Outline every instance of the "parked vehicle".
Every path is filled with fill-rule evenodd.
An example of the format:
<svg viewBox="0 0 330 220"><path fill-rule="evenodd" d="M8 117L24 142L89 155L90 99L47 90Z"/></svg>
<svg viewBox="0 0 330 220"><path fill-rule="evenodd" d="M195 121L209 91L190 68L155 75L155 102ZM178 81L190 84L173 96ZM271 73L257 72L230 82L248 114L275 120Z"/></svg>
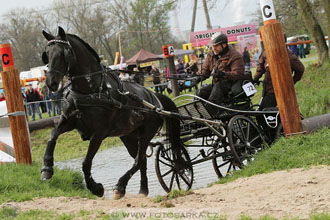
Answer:
<svg viewBox="0 0 330 220"><path fill-rule="evenodd" d="M310 40L309 36L307 35L296 35L294 36L288 37L287 39L287 43L291 43L295 41L298 41L299 37L302 41L306 41ZM304 45L304 49L305 55L309 54L311 49L311 44L309 43L305 44Z"/></svg>

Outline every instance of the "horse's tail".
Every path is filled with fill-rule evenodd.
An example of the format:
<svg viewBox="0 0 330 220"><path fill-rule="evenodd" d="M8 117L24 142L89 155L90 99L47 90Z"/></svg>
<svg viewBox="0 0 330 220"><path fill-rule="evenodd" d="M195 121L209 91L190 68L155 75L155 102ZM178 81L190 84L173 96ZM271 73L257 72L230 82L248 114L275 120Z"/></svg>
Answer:
<svg viewBox="0 0 330 220"><path fill-rule="evenodd" d="M173 152L178 153L180 152L181 147L183 147L183 145L180 138L180 121L178 118L174 117L166 117L166 135L168 136L169 142L173 150ZM160 101L163 106L164 110L172 112L178 112L178 110L174 102L168 97L164 95L157 93L155 93L157 97Z"/></svg>

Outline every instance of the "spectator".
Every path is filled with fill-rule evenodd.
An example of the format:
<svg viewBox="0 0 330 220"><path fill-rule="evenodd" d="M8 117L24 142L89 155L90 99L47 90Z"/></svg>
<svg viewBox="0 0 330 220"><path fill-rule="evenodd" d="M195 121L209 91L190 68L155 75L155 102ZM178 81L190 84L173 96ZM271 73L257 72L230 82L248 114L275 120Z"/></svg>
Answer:
<svg viewBox="0 0 330 220"><path fill-rule="evenodd" d="M289 48L293 53L294 54L298 57L299 56L298 51L297 45L290 45ZM291 43L293 43L297 42L295 38Z"/></svg>
<svg viewBox="0 0 330 220"><path fill-rule="evenodd" d="M61 115L62 108L61 107L61 103L63 96L62 90L61 90L57 92L50 92L49 95L50 101L52 101L52 111L54 116L59 115Z"/></svg>
<svg viewBox="0 0 330 220"><path fill-rule="evenodd" d="M261 54L261 51L260 53L259 48L256 48L256 50L253 58L254 58L256 68L258 66L259 62L260 61L258 61Z"/></svg>
<svg viewBox="0 0 330 220"><path fill-rule="evenodd" d="M152 69L150 70L150 74L152 77L153 84L155 85L155 92L158 93L158 92L161 93L161 89L159 85L157 85L161 83L160 78L160 74L159 70L154 63L153 65L152 63Z"/></svg>
<svg viewBox="0 0 330 220"><path fill-rule="evenodd" d="M245 47L244 50L243 54L243 58L245 66L245 71L250 71L250 55L247 47Z"/></svg>
<svg viewBox="0 0 330 220"><path fill-rule="evenodd" d="M49 89L46 84L44 79L41 76L39 86L40 91L39 89L39 91L41 94L46 108L47 114L48 112L49 117L51 117L51 113L52 105L50 101L49 100L49 91L50 93Z"/></svg>
<svg viewBox="0 0 330 220"><path fill-rule="evenodd" d="M39 101L41 101L41 97L39 93L36 89L33 89L31 84L29 84L28 86L27 84L26 97L29 108L29 111L32 116L32 121L35 121L35 110L36 110L39 116L39 119L42 119L42 116L39 107Z"/></svg>
<svg viewBox="0 0 330 220"><path fill-rule="evenodd" d="M306 56L304 50L304 44L298 44L297 48L298 46L299 55L301 59L306 58ZM302 39L300 38L299 37L298 42L302 42Z"/></svg>
<svg viewBox="0 0 330 220"><path fill-rule="evenodd" d="M185 78L185 73L184 62L182 58L178 58L177 62L179 63L176 65L176 71L179 79L181 79Z"/></svg>
<svg viewBox="0 0 330 220"><path fill-rule="evenodd" d="M0 102L3 101L7 100L6 99L4 95L4 93L0 93Z"/></svg>

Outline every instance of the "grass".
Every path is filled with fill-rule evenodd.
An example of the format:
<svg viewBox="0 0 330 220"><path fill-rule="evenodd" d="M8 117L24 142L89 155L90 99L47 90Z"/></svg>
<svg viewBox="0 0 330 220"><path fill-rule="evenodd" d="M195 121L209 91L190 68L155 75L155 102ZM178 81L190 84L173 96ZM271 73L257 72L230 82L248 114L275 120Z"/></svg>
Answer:
<svg viewBox="0 0 330 220"><path fill-rule="evenodd" d="M87 152L89 141L83 142L78 132L74 130L63 134L58 138L54 154L54 161L63 161L75 158L79 158L85 156ZM45 152L47 143L49 139L52 128L48 128L36 131L33 131L31 134L32 158L34 162L40 162L43 160L43 156ZM115 146L121 145L121 140L117 137L113 138L107 138L103 141L99 151Z"/></svg>
<svg viewBox="0 0 330 220"><path fill-rule="evenodd" d="M40 181L40 172L41 164L35 163L30 166L22 165L18 165L14 163L8 163L0 166L0 170L1 176L6 178L0 178L0 204L9 201L15 201L20 202L32 199L38 197L51 197L64 196L68 197L73 196L77 196L89 198L95 198L85 187L82 175L78 172L72 171L67 169L63 170L54 169L57 175L54 175L52 179L48 181Z"/></svg>
<svg viewBox="0 0 330 220"><path fill-rule="evenodd" d="M235 171L233 175L219 180L218 183L224 183L232 181L242 177L247 177L259 174L272 172L275 171L296 168L308 168L312 166L323 165L330 165L330 129L325 128L320 131L306 136L303 135L294 137L287 139L283 137L270 148L261 152L255 156L255 160L241 170Z"/></svg>

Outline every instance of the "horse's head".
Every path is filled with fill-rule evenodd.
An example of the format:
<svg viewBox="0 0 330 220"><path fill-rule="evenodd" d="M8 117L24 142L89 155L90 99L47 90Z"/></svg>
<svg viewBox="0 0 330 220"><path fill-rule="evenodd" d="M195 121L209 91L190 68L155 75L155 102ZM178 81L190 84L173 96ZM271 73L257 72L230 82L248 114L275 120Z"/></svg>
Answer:
<svg viewBox="0 0 330 220"><path fill-rule="evenodd" d="M46 73L46 83L48 87L51 91L56 91L61 90L63 77L73 68L75 60L75 55L65 32L60 26L58 29L58 33L56 37L51 34L44 31L42 32L45 38L48 40L47 49L42 55L42 59L45 64L48 64L48 69Z"/></svg>

